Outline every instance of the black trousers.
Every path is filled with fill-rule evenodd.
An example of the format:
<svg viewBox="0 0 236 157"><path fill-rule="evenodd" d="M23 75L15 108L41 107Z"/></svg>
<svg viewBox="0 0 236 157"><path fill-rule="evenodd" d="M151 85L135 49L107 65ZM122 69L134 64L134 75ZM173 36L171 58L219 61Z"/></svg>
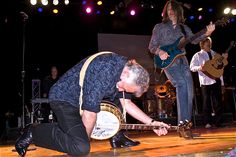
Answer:
<svg viewBox="0 0 236 157"><path fill-rule="evenodd" d="M222 116L223 109L222 104L222 100L221 87L220 80L216 80L218 81L214 84L210 85L202 85L201 87L203 99L203 107L204 123L207 124L207 123L216 125L220 125L220 121ZM212 114L213 113L216 115L212 116Z"/></svg>
<svg viewBox="0 0 236 157"><path fill-rule="evenodd" d="M72 156L82 156L87 155L90 151L90 142L86 132L85 126L83 125L79 111L77 108L65 102L52 102L50 105L57 118L57 123L42 123L37 125L33 127L32 131L33 137L33 141L36 146L38 146L63 152L67 153Z"/></svg>

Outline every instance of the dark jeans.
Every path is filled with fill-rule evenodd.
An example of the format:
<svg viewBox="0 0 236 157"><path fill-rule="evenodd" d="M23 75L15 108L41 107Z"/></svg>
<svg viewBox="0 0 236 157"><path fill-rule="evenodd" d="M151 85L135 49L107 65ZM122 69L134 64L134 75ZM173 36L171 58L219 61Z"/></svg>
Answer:
<svg viewBox="0 0 236 157"><path fill-rule="evenodd" d="M203 99L203 107L204 123L207 124L207 123L212 124L219 125L220 123L221 118L223 110L222 104L222 100L221 87L220 81L217 81L217 83L210 85L202 85L201 87ZM211 116L212 112L216 113L215 114L215 116Z"/></svg>
<svg viewBox="0 0 236 157"><path fill-rule="evenodd" d="M32 131L33 133L33 141L36 146L38 146L63 152L70 154L68 155L76 156L80 156L87 155L90 151L90 142L86 132L85 126L83 125L79 111L77 108L65 102L52 102L50 105L57 118L57 123L42 123L35 126Z"/></svg>

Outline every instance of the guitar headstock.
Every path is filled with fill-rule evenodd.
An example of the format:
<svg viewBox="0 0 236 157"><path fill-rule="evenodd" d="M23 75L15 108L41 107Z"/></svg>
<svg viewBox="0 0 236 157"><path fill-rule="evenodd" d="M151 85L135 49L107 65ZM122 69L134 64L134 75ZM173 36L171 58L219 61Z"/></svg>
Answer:
<svg viewBox="0 0 236 157"><path fill-rule="evenodd" d="M231 41L229 46L225 52L228 53L232 48L236 46L236 41Z"/></svg>
<svg viewBox="0 0 236 157"><path fill-rule="evenodd" d="M231 41L230 43L230 47L235 47L236 45L236 41Z"/></svg>
<svg viewBox="0 0 236 157"><path fill-rule="evenodd" d="M224 17L220 19L215 22L215 25L218 26L222 26L222 27L226 25L230 22L228 18L226 17Z"/></svg>
<svg viewBox="0 0 236 157"><path fill-rule="evenodd" d="M185 120L185 121L179 124L178 127L179 130L187 130L191 129L192 125L193 125L192 122L191 122L187 120Z"/></svg>

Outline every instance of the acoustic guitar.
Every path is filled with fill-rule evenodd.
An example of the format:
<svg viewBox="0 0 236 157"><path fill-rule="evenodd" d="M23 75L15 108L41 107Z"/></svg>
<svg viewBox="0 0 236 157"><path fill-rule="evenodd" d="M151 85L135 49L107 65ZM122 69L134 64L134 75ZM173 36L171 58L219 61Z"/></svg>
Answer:
<svg viewBox="0 0 236 157"><path fill-rule="evenodd" d="M169 57L165 60L161 60L159 56L160 55L155 55L154 58L154 62L156 66L162 69L166 68L172 64L177 57L185 55L185 51L184 53L182 50L186 45L202 35L206 33L207 29L205 28L195 34L189 38L186 38L182 37L178 38L175 42L169 45L161 46L160 49L167 52L169 55ZM215 26L223 26L225 25L230 21L225 17L221 19L216 21L215 24Z"/></svg>
<svg viewBox="0 0 236 157"><path fill-rule="evenodd" d="M108 139L115 135L118 131L122 129L131 130L149 130L158 129L164 126L156 126L144 124L126 124L123 118L122 114L115 104L112 103L107 101L103 101L100 106L101 111L99 113L98 111L96 123L93 129L91 136L92 139L99 140L103 140ZM176 126L169 126L171 127L167 130L176 130L178 131L190 129L192 127L192 123L188 121L186 121L180 125Z"/></svg>
<svg viewBox="0 0 236 157"><path fill-rule="evenodd" d="M221 55L217 53L216 53L211 60L206 61L203 67L203 68L202 72L209 77L213 79L215 79L219 78L223 75L224 69L224 68L228 63L227 58L225 58ZM226 53L228 53L232 48L236 46L236 42L231 40L230 45L225 52Z"/></svg>

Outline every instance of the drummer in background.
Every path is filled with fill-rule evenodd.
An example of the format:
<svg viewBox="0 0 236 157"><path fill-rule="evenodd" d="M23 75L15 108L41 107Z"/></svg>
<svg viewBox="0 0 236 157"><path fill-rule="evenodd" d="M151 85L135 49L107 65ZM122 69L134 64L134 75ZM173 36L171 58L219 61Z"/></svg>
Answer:
<svg viewBox="0 0 236 157"><path fill-rule="evenodd" d="M149 88L149 74L142 66L133 60L129 60L125 57L112 52L104 52L100 54L93 59L86 70L81 72L81 69L85 62L88 58L81 61L66 72L53 86L50 91L49 96L50 104L53 111L56 115L58 120L58 124L52 123L47 124L45 123L27 127L22 135L16 142L15 146L16 150L20 156L25 156L28 147L33 141L36 146L38 146L67 153L72 156L78 156L87 155L90 151L90 137L96 121L97 114L100 110L100 105L103 99L115 100L116 96L123 95L119 98L123 109L134 118L143 123L155 126L162 126L158 129L153 130L158 136L167 134L168 125L162 122L156 121L151 118L136 106L125 93L131 93L138 97L140 97ZM123 136L118 137L114 139L118 146L126 146L123 141ZM82 89L81 91L79 77L84 76ZM81 100L83 113L81 117L79 112Z"/></svg>
<svg viewBox="0 0 236 157"><path fill-rule="evenodd" d="M162 85L157 85L155 88L155 95L157 100L158 110L158 115L160 119L176 116L177 114L176 99L176 93L175 88L172 84L170 80L166 80L164 84Z"/></svg>

